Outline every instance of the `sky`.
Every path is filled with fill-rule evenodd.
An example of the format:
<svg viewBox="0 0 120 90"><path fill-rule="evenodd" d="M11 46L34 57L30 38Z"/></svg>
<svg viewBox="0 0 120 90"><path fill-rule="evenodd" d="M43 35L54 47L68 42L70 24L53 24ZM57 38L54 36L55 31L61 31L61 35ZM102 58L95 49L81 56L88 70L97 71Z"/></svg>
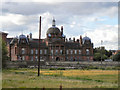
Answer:
<svg viewBox="0 0 120 90"><path fill-rule="evenodd" d="M39 22L39 16L43 17L42 18L42 38L46 38L46 33L48 29L48 28L52 26L52 20L54 17L56 21L56 25L59 29L62 25L63 27L63 31L67 38L71 38L76 37L74 38L79 39L81 34L82 36L83 37L88 36L94 44L94 47L100 47L101 45L101 40L103 41L102 44L107 50L117 50L118 48L118 3L116 2L69 2L54 2L54 0L48 2L48 0L46 0L43 2L39 2L36 0L32 0L28 2L20 2L14 1L16 2L10 2L7 0L4 1L6 2L2 2L2 6L0 8L2 10L2 14L0 17L0 23L2 23L0 26L0 31L6 32L8 33L8 37L14 37L18 36L23 33L23 34L27 35L32 32L33 38L38 38Z"/></svg>

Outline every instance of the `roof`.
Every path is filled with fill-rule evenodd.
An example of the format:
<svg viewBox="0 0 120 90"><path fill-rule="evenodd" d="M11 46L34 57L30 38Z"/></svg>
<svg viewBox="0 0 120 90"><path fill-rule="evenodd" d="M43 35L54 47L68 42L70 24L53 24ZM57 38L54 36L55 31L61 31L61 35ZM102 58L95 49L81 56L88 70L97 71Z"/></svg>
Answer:
<svg viewBox="0 0 120 90"><path fill-rule="evenodd" d="M39 44L39 42L35 41L30 41L29 44L31 48L38 48ZM45 48L46 47L46 43L45 42L41 42L43 43L40 43L40 47L44 48L43 47Z"/></svg>
<svg viewBox="0 0 120 90"><path fill-rule="evenodd" d="M65 45L66 48L75 49L80 48L80 46L81 48L80 43L74 42L66 42Z"/></svg>
<svg viewBox="0 0 120 90"><path fill-rule="evenodd" d="M59 28L55 26L50 27L47 31L47 34L59 34L60 32Z"/></svg>

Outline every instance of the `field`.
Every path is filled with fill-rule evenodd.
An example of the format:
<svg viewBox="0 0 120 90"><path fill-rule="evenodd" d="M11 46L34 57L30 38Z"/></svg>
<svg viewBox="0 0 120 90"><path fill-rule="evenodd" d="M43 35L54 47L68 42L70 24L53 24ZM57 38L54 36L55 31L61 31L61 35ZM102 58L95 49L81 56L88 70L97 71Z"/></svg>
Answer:
<svg viewBox="0 0 120 90"><path fill-rule="evenodd" d="M116 70L54 70L42 69L40 73L41 74L39 78L37 75L37 69L27 69L23 68L21 69L4 69L2 73L3 80L2 81L2 87L5 88L44 88L59 88L61 84L63 88L117 88L118 86L118 71Z"/></svg>

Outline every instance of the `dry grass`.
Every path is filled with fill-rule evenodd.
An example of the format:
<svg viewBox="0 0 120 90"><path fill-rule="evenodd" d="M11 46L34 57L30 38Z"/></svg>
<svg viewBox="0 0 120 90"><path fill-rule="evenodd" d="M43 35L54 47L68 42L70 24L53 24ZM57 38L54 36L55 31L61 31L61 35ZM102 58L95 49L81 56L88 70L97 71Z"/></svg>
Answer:
<svg viewBox="0 0 120 90"><path fill-rule="evenodd" d="M19 69L17 70L11 69L7 70L3 70L3 81L2 86L5 88L44 88L42 87L49 88L59 88L59 87L62 83L63 88L103 88L101 87L108 88L117 88L118 86L118 71L116 70L41 70L41 76L39 77L37 77L37 69Z"/></svg>

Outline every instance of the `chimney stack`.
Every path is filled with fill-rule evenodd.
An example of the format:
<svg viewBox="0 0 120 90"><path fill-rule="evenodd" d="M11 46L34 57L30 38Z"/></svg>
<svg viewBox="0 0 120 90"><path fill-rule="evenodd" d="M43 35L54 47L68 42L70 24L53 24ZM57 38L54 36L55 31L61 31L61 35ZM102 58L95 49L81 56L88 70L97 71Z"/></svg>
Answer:
<svg viewBox="0 0 120 90"><path fill-rule="evenodd" d="M82 47L82 36L80 34L80 44Z"/></svg>
<svg viewBox="0 0 120 90"><path fill-rule="evenodd" d="M73 42L75 42L75 36L73 39Z"/></svg>
<svg viewBox="0 0 120 90"><path fill-rule="evenodd" d="M69 41L71 41L71 38L69 38Z"/></svg>
<svg viewBox="0 0 120 90"><path fill-rule="evenodd" d="M63 35L63 26L61 26L61 35Z"/></svg>
<svg viewBox="0 0 120 90"><path fill-rule="evenodd" d="M29 34L30 39L32 39L32 33Z"/></svg>
<svg viewBox="0 0 120 90"><path fill-rule="evenodd" d="M77 39L78 44L79 43L79 39Z"/></svg>

